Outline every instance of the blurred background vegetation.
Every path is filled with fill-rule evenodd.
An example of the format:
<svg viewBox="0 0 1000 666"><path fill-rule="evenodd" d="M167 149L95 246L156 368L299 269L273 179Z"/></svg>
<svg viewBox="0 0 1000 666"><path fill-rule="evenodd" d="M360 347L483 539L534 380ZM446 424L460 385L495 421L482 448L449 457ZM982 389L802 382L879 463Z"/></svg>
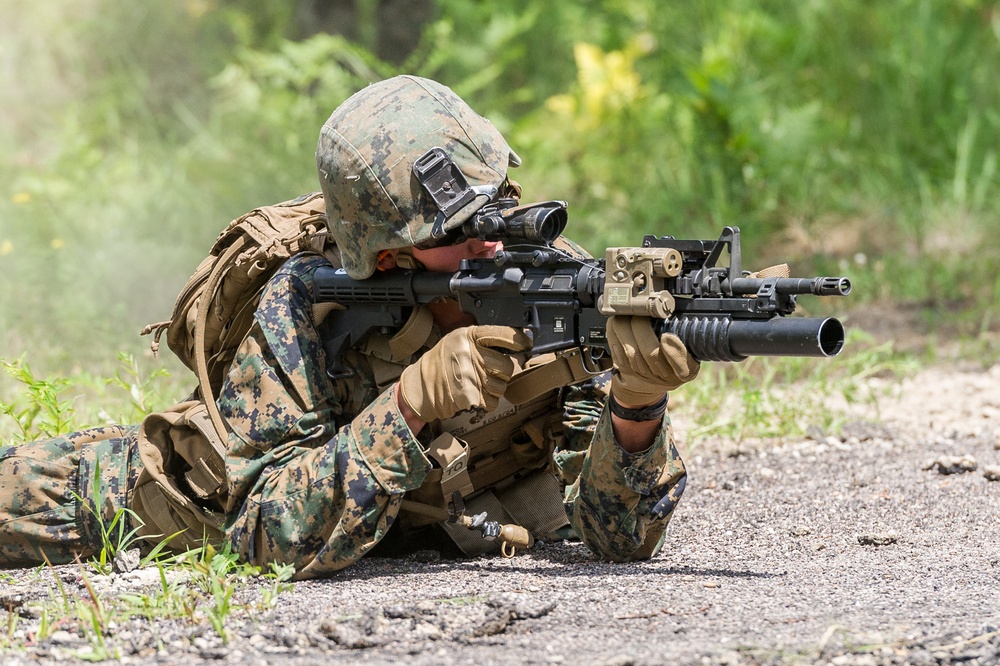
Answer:
<svg viewBox="0 0 1000 666"><path fill-rule="evenodd" d="M636 244L645 232L714 239L725 224L741 225L749 263L791 262L795 274L845 273L855 282L850 308L875 311L892 303L919 311L924 323L957 322L969 336L991 327L1000 285L998 140L1000 136L1000 4L995 0L839 0L712 0L671 4L655 0L141 0L0 0L0 344L0 358L26 358L39 374L108 376L122 350L154 366L138 333L143 324L168 318L175 295L224 224L247 210L317 189L313 153L317 131L330 112L357 88L397 73L415 73L445 82L497 125L526 162L516 174L528 199L558 198L570 201L570 234L595 253L612 244Z"/></svg>

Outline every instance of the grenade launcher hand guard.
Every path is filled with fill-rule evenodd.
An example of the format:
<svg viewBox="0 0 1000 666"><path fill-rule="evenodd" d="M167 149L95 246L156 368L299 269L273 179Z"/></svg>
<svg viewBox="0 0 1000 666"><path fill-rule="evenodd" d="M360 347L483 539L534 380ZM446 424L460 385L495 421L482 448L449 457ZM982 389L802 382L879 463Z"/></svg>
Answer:
<svg viewBox="0 0 1000 666"><path fill-rule="evenodd" d="M341 305L324 320L322 330L333 376L342 371L342 355L374 330L393 332L405 323L411 307L451 297L481 325L493 324L527 328L533 333L535 355L578 347L588 348L595 359L607 350L606 319L612 315L647 316L658 333L669 332L678 336L699 361L741 361L752 355L829 357L840 353L846 337L842 323L834 318L787 317L794 311L797 295L847 296L852 288L847 277L751 277L743 271L739 228L726 227L717 241L679 239L646 235L641 246L608 248L604 259L580 259L551 246L566 224L565 202L550 202L534 205L511 206L502 225L496 210L483 210L495 220L475 218L463 227L467 237L504 238L506 248L490 260L465 260L456 273L399 270L378 274L364 281L353 280L341 269L321 268L316 271L314 301ZM514 238L491 232L499 227L519 230ZM728 267L718 264L728 254Z"/></svg>

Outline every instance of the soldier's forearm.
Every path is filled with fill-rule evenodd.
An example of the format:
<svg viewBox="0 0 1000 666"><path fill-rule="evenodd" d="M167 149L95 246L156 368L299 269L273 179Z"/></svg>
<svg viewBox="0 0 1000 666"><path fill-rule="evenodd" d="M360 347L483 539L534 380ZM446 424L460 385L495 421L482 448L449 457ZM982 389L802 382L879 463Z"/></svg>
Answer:
<svg viewBox="0 0 1000 666"><path fill-rule="evenodd" d="M647 450L654 442L662 424L662 418L651 421L631 421L611 415L612 427L615 439L621 448L630 453L639 453Z"/></svg>

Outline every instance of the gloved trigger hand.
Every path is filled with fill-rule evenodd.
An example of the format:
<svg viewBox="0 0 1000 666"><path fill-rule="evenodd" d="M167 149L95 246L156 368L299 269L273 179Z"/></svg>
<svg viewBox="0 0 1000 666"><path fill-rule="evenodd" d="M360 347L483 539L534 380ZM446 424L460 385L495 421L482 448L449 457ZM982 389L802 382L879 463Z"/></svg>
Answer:
<svg viewBox="0 0 1000 666"><path fill-rule="evenodd" d="M404 370L399 380L400 396L409 408L424 422L448 418L463 410L478 407L491 411L495 409L504 393L516 367L508 352L523 352L531 347L531 339L524 330L503 326L471 326L450 332L416 362Z"/></svg>

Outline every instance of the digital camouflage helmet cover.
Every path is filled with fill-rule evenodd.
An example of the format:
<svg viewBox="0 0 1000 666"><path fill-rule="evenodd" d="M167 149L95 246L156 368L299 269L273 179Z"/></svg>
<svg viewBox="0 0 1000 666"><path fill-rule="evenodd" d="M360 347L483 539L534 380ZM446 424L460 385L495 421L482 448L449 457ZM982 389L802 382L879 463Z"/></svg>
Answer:
<svg viewBox="0 0 1000 666"><path fill-rule="evenodd" d="M351 96L333 112L321 130L316 155L317 165L331 233L339 248L344 268L353 279L365 279L374 273L379 251L427 244L457 228L493 197L507 181L507 168L521 163L497 129L448 88L432 80L411 76L399 76L371 85ZM435 148L459 170L471 191L450 207L439 204L414 172L414 164Z"/></svg>

